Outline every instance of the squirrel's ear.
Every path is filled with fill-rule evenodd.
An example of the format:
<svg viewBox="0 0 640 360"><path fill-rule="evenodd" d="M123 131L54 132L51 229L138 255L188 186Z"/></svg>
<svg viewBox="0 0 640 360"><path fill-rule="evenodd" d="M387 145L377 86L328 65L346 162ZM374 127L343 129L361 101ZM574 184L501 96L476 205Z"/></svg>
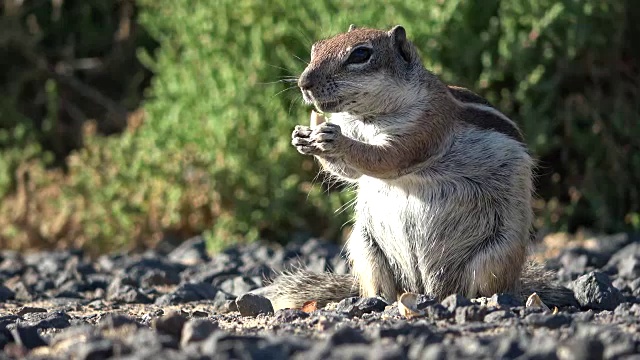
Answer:
<svg viewBox="0 0 640 360"><path fill-rule="evenodd" d="M406 37L406 33L405 29L401 25L397 25L392 28L388 33L393 43L394 47L399 53L404 60L409 63L412 62L415 54L411 44L409 42Z"/></svg>
<svg viewBox="0 0 640 360"><path fill-rule="evenodd" d="M350 32L356 29L356 28L355 24L351 24L349 27L348 32Z"/></svg>

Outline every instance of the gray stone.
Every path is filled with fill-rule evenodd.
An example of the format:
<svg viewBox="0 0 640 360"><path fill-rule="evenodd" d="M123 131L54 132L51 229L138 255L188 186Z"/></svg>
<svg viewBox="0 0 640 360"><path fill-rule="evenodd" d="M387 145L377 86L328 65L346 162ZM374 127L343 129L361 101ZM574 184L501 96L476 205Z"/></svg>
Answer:
<svg viewBox="0 0 640 360"><path fill-rule="evenodd" d="M219 329L218 323L213 321L202 319L194 319L187 322L182 329L181 346L184 347L191 343L196 342L202 341L211 335L211 334Z"/></svg>
<svg viewBox="0 0 640 360"><path fill-rule="evenodd" d="M177 312L171 312L167 314L155 319L152 323L154 328L158 331L171 335L179 339L183 331L183 327L188 320L185 316Z"/></svg>
<svg viewBox="0 0 640 360"><path fill-rule="evenodd" d="M248 277L240 276L236 276L238 277L233 277L222 282L218 285L218 288L228 294L231 294L237 296L250 292L250 291L258 288L259 286L255 281Z"/></svg>
<svg viewBox="0 0 640 360"><path fill-rule="evenodd" d="M603 359L604 347L602 343L597 339L589 339L580 338L576 339L571 339L567 342L559 345L556 354L559 360L594 360Z"/></svg>
<svg viewBox="0 0 640 360"><path fill-rule="evenodd" d="M452 294L443 299L440 303L452 313L455 313L456 309L460 307L463 307L472 305L472 302L463 296L459 294Z"/></svg>
<svg viewBox="0 0 640 360"><path fill-rule="evenodd" d="M20 319L16 322L17 326L28 327L32 327L40 329L47 329L52 328L61 329L66 328L70 326L70 317L65 313L61 311L52 311L54 312L42 313L30 313L26 314Z"/></svg>
<svg viewBox="0 0 640 360"><path fill-rule="evenodd" d="M428 295L422 294L418 294L416 301L416 307L418 310L422 310L430 306L432 306L438 303L438 301L433 297Z"/></svg>
<svg viewBox="0 0 640 360"><path fill-rule="evenodd" d="M624 297L618 289L613 286L611 281L607 275L598 271L593 271L576 279L570 286L574 292L575 296L581 307L588 309L601 310L614 310L619 304L625 300Z"/></svg>
<svg viewBox="0 0 640 360"><path fill-rule="evenodd" d="M206 283L187 283L179 286L179 287L169 294L164 295L155 300L155 305L164 305L177 304L205 300L214 300L218 291L213 285Z"/></svg>
<svg viewBox="0 0 640 360"><path fill-rule="evenodd" d="M45 313L48 311L47 310L43 308L35 307L24 306L18 311L17 315L22 316L29 313Z"/></svg>
<svg viewBox="0 0 640 360"><path fill-rule="evenodd" d="M203 263L209 261L209 257L207 253L205 240L202 236L197 236L182 243L168 254L167 256L170 261L179 263L183 265L193 265Z"/></svg>
<svg viewBox="0 0 640 360"><path fill-rule="evenodd" d="M451 318L454 314L446 308L443 304L436 304L434 305L426 308L427 314L430 319L434 321L437 320L441 320Z"/></svg>
<svg viewBox="0 0 640 360"><path fill-rule="evenodd" d="M483 321L488 308L477 305L472 305L470 306L460 307L455 310L455 318L457 323L462 324L469 322L476 322Z"/></svg>
<svg viewBox="0 0 640 360"><path fill-rule="evenodd" d="M571 316L564 314L543 314L537 313L535 314L530 314L525 317L525 323L537 327L544 327L552 329L556 329L563 326L567 326L571 324L572 320Z"/></svg>
<svg viewBox="0 0 640 360"><path fill-rule="evenodd" d="M6 302L7 300L11 300L15 298L15 294L14 291L3 285L0 285L0 302Z"/></svg>
<svg viewBox="0 0 640 360"><path fill-rule="evenodd" d="M383 312L388 304L384 301L378 298L373 297L367 298L350 297L340 301L336 309L337 312L343 313L351 317L360 317L364 314L374 312Z"/></svg>
<svg viewBox="0 0 640 360"><path fill-rule="evenodd" d="M485 322L489 323L498 322L515 317L515 314L513 312L506 310L497 310L499 311L494 311L485 315L484 320Z"/></svg>
<svg viewBox="0 0 640 360"><path fill-rule="evenodd" d="M515 295L507 293L498 293L500 294L495 294L489 299L488 304L490 306L494 306L510 308L511 307L516 307L524 305L523 299Z"/></svg>
<svg viewBox="0 0 640 360"><path fill-rule="evenodd" d="M327 340L331 346L337 346L347 344L367 344L370 342L363 336L362 332L351 327L347 326L343 326L335 331L333 334L331 334Z"/></svg>
<svg viewBox="0 0 640 360"><path fill-rule="evenodd" d="M630 254L630 255L621 260L618 265L618 273L621 277L632 280L633 279L637 279L640 275L640 254Z"/></svg>
<svg viewBox="0 0 640 360"><path fill-rule="evenodd" d="M284 323L288 323L298 319L304 319L309 317L309 314L303 311L296 309L281 309L275 312L274 317L278 322Z"/></svg>
<svg viewBox="0 0 640 360"><path fill-rule="evenodd" d="M274 312L274 310L270 300L265 297L254 294L248 293L241 296L236 299L236 303L238 310L242 316L256 316L260 314L269 314Z"/></svg>
<svg viewBox="0 0 640 360"><path fill-rule="evenodd" d="M32 349L38 347L47 345L45 341L41 338L36 327L25 327L19 326L11 330L12 337L16 343L28 349Z"/></svg>

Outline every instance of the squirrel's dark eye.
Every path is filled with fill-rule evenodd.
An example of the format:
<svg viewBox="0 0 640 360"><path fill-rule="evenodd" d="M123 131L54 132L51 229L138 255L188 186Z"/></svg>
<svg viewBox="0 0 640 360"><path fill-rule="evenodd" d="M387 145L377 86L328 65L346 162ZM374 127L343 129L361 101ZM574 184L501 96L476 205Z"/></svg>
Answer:
<svg viewBox="0 0 640 360"><path fill-rule="evenodd" d="M370 58L372 54L372 50L370 48L364 47L359 47L355 49L354 49L349 56L346 62L346 64L361 64L367 62Z"/></svg>

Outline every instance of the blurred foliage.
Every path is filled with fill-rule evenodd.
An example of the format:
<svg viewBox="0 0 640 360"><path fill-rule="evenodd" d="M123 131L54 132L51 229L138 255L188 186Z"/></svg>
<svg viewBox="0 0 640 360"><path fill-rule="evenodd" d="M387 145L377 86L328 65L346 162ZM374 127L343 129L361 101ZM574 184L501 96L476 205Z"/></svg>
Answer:
<svg viewBox="0 0 640 360"><path fill-rule="evenodd" d="M183 238L206 231L214 247L261 238L285 241L301 231L336 238L350 211L333 212L347 203L351 195L316 178L317 166L289 145L293 125L308 122L308 108L302 106L294 78L303 70L313 41L347 30L349 24L385 28L401 23L421 50L425 65L450 83L467 86L485 96L522 126L532 150L539 160L537 226L572 231L582 227L608 232L640 227L640 140L639 55L633 41L640 33L635 17L640 14L640 5L630 0L588 0L466 1L452 0L367 2L359 1L198 1L138 0L139 23L160 46L155 50L149 40L130 40L139 47L138 58L155 74L143 105L144 111L132 111L140 99L144 76L133 65L108 79L92 82L84 70L70 71L85 76L79 84L51 65L43 75L46 81L36 81L41 113L33 115L17 104L30 104L17 94L14 76L1 80L2 91L10 94L0 108L14 122L0 132L0 196L4 196L0 211L0 240L8 244L71 244L101 250L116 247L152 246L163 238ZM115 46L114 28L88 19L44 29L38 37L29 33L29 13L23 10L18 20L5 14L2 25L11 20L37 54L64 53L67 31L112 41L83 43L87 50L71 52L63 63ZM50 145L68 102L64 95L75 90L86 97L82 83L100 89L112 103L95 96L86 100L108 105L96 110L96 122L80 121L82 145L65 157L65 170L52 169L40 148L67 155ZM130 112L117 128L103 125L118 106ZM62 18L76 8L101 8L81 2L63 1ZM101 14L111 14L126 2L105 0ZM40 42L50 34L57 34L59 40L44 50ZM128 87L108 91L110 80ZM102 133L117 132L127 127L119 136L103 137ZM32 150L21 152L27 142Z"/></svg>
<svg viewBox="0 0 640 360"><path fill-rule="evenodd" d="M76 181L65 174L67 155L84 146L83 129L90 122L101 135L121 133L127 126L129 111L137 110L152 73L137 60L138 48L153 49L158 45L136 22L137 11L134 0L105 1L57 0L0 0L0 200L0 243L6 247L23 247L65 245L76 244L76 235L83 232L70 226L75 222L68 217L76 210L67 203L80 202L85 195L81 190L67 189L68 198L60 197L65 184ZM98 213L84 215L95 223L109 220L97 218Z"/></svg>

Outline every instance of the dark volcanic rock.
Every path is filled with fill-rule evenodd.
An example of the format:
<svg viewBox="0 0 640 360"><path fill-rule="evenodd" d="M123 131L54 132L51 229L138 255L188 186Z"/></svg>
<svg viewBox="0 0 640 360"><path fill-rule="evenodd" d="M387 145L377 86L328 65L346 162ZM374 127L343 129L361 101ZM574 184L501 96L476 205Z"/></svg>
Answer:
<svg viewBox="0 0 640 360"><path fill-rule="evenodd" d="M46 329L51 328L62 329L70 326L70 317L65 313L61 311L54 311L45 313L39 312L27 313L20 319L16 323L18 327L32 327L40 329Z"/></svg>
<svg viewBox="0 0 640 360"><path fill-rule="evenodd" d="M125 326L142 327L142 325L132 317L124 315L118 314L107 314L102 317L98 324L99 328L104 329L110 329L119 328Z"/></svg>
<svg viewBox="0 0 640 360"><path fill-rule="evenodd" d="M274 317L278 322L284 323L288 323L293 321L297 319L304 319L309 317L309 314L301 310L295 309L280 309L275 312Z"/></svg>
<svg viewBox="0 0 640 360"><path fill-rule="evenodd" d="M201 353L208 358L211 357L222 359L288 359L291 349L286 342L274 343L263 337L253 336L233 335L222 333L214 333L201 343Z"/></svg>
<svg viewBox="0 0 640 360"><path fill-rule="evenodd" d="M242 276L238 277L233 277L221 282L216 286L220 289L229 294L234 294L232 295L239 296L249 292L261 286L255 280L248 277Z"/></svg>
<svg viewBox="0 0 640 360"><path fill-rule="evenodd" d="M34 298L30 291L24 283L23 281L17 281L12 284L8 285L8 286L15 294L15 300L22 301L32 301Z"/></svg>
<svg viewBox="0 0 640 360"><path fill-rule="evenodd" d="M597 339L592 339L590 340L582 338L578 338L576 339L571 339L558 347L556 354L560 360L590 360L603 359L604 347L602 343Z"/></svg>
<svg viewBox="0 0 640 360"><path fill-rule="evenodd" d="M342 274L348 269L340 253L341 246L318 240L292 243L284 247L257 243L236 246L208 257L201 238L191 239L172 251L148 251L141 255L118 254L103 256L92 262L81 253L68 251L40 252L28 255L0 251L0 280L15 296L0 306L0 348L5 350L0 358L121 359L334 359L475 359L479 358L526 359L631 358L640 352L640 281L638 277L637 246L633 237L627 237L614 245L598 239L588 241L589 249L565 249L550 267L561 270L559 283L571 283L582 306L565 306L554 314L539 308L526 308L519 297L507 294L471 299L453 295L439 302L429 296L419 295L417 306L426 316L407 319L399 314L397 303L389 305L378 298L350 298L310 312L294 309L274 310L269 300L254 294L235 297L264 284L263 276L297 265L320 271L331 268Z"/></svg>
<svg viewBox="0 0 640 360"><path fill-rule="evenodd" d="M452 294L441 301L441 304L448 310L453 313L455 312L457 308L462 307L468 306L472 305L472 302L463 296L458 294Z"/></svg>
<svg viewBox="0 0 640 360"><path fill-rule="evenodd" d="M423 294L418 294L416 301L416 307L418 310L422 310L430 306L437 304L438 302L434 297Z"/></svg>
<svg viewBox="0 0 640 360"><path fill-rule="evenodd" d="M583 308L598 310L614 310L621 302L625 300L623 296L618 289L613 286L608 276L600 271L594 271L580 277L571 284L571 289L574 291L576 299Z"/></svg>
<svg viewBox="0 0 640 360"><path fill-rule="evenodd" d="M400 337L412 342L420 340L423 344L441 341L442 336L436 332L434 327L425 322L417 322L412 324L405 322L399 323L392 326L378 328L373 330L372 338L392 338L396 340Z"/></svg>
<svg viewBox="0 0 640 360"><path fill-rule="evenodd" d="M185 303L204 300L211 300L215 299L218 290L210 284L206 283L187 283L181 285L171 293L158 298L155 303L158 305L164 305Z"/></svg>
<svg viewBox="0 0 640 360"><path fill-rule="evenodd" d="M10 289L3 285L0 285L0 302L4 302L8 300L11 300L15 298L15 293Z"/></svg>
<svg viewBox="0 0 640 360"><path fill-rule="evenodd" d="M16 323L16 322L21 318L15 315L6 315L4 316L0 316L0 329L5 329L9 327L13 327L11 325Z"/></svg>
<svg viewBox="0 0 640 360"><path fill-rule="evenodd" d="M26 307L22 307L18 312L17 315L22 316L29 313L46 313L47 311L46 309L42 308L35 307L31 307L25 306Z"/></svg>
<svg viewBox="0 0 640 360"><path fill-rule="evenodd" d="M113 278L107 289L106 299L110 301L129 303L135 303L139 302L144 303L149 303L150 301L146 296L139 291L136 281L127 275L123 274L120 274Z"/></svg>
<svg viewBox="0 0 640 360"><path fill-rule="evenodd" d="M78 345L71 354L73 354L73 358L78 359L84 359L88 360L93 359L106 359L111 358L114 354L114 341L110 339L99 339L89 342L85 342Z"/></svg>
<svg viewBox="0 0 640 360"><path fill-rule="evenodd" d="M274 310L270 300L262 296L254 294L248 293L238 297L235 301L239 311L242 316L256 316L260 314L269 314L274 312Z"/></svg>
<svg viewBox="0 0 640 360"><path fill-rule="evenodd" d="M620 260L618 267L618 273L621 277L629 279L637 279L640 275L640 254L632 254Z"/></svg>
<svg viewBox="0 0 640 360"><path fill-rule="evenodd" d="M14 341L18 344L27 348L28 349L32 349L40 346L44 346L47 344L39 335L36 327L27 327L19 326L11 330L11 332Z"/></svg>
<svg viewBox="0 0 640 360"><path fill-rule="evenodd" d="M434 305L426 308L428 317L432 320L441 320L451 318L454 314L446 308L443 304L436 304Z"/></svg>
<svg viewBox="0 0 640 360"><path fill-rule="evenodd" d="M330 335L327 340L331 346L335 346L347 344L367 344L371 342L363 336L361 331L355 329L347 326L344 326L339 329Z"/></svg>
<svg viewBox="0 0 640 360"><path fill-rule="evenodd" d="M207 253L205 240L202 236L197 236L182 243L168 254L167 257L170 261L184 265L194 265L209 261L209 257Z"/></svg>
<svg viewBox="0 0 640 360"><path fill-rule="evenodd" d="M617 273L623 276L631 276L635 273L638 274L639 269L635 266L636 262L640 257L640 240L629 244L615 253L609 260L604 269L610 273Z"/></svg>
<svg viewBox="0 0 640 360"><path fill-rule="evenodd" d="M604 254L581 248L570 248L564 250L560 256L559 259L561 266L558 273L560 280L567 281L573 280L591 270L604 266L608 260L608 256Z"/></svg>
<svg viewBox="0 0 640 360"><path fill-rule="evenodd" d="M161 270L156 270L154 269L140 276L140 286L143 288L150 288L154 286L175 285L179 284L179 278L172 276L167 276L167 273Z"/></svg>
<svg viewBox="0 0 640 360"><path fill-rule="evenodd" d="M351 317L359 317L366 313L377 312L383 312L388 304L384 301L378 298L372 297L366 298L350 297L340 301L335 311L346 314Z"/></svg>
<svg viewBox="0 0 640 360"><path fill-rule="evenodd" d="M519 297L512 295L514 294L503 293L498 294L494 294L489 300L489 306L507 307L508 308L512 307L516 307L524 305L523 300Z"/></svg>
<svg viewBox="0 0 640 360"><path fill-rule="evenodd" d="M209 320L199 319L191 320L185 324L182 330L181 339L181 346L184 347L191 343L201 341L205 339L211 335L211 334L219 329L218 324Z"/></svg>
<svg viewBox="0 0 640 360"><path fill-rule="evenodd" d="M230 259L223 255L217 255L215 259L208 263L195 265L188 268L181 273L181 282L191 282L196 283L200 282L216 284L222 282L231 277L234 277L241 274L238 268L239 267L237 260Z"/></svg>
<svg viewBox="0 0 640 360"><path fill-rule="evenodd" d="M170 313L158 318L153 321L153 326L157 331L165 333L173 336L180 339L185 323L189 320L185 316L176 312L172 312Z"/></svg>
<svg viewBox="0 0 640 360"><path fill-rule="evenodd" d="M125 284L117 280L121 278L116 278L109 287L107 291L107 300L116 302L125 303L150 303L153 302L134 285Z"/></svg>
<svg viewBox="0 0 640 360"><path fill-rule="evenodd" d="M537 313L535 314L530 314L525 317L525 323L538 327L545 327L549 328L554 329L571 324L572 320L571 316L564 314L543 314Z"/></svg>
<svg viewBox="0 0 640 360"><path fill-rule="evenodd" d="M508 319L516 317L514 316L516 315L512 312L507 310L497 310L499 311L494 311L489 313L485 315L484 320L485 322L489 323L502 321Z"/></svg>
<svg viewBox="0 0 640 360"><path fill-rule="evenodd" d="M25 270L25 264L22 257L20 253L13 251L2 251L2 259L0 262L0 279L6 279L22 274Z"/></svg>
<svg viewBox="0 0 640 360"><path fill-rule="evenodd" d="M180 264L169 262L162 257L151 254L132 261L126 264L122 272L132 279L137 285L141 284L142 277L152 272L159 273L165 278L167 283L174 284L178 284L180 281L180 274L185 268L185 266Z"/></svg>
<svg viewBox="0 0 640 360"><path fill-rule="evenodd" d="M468 322L476 322L483 321L485 316L487 312L487 308L476 305L469 305L471 306L460 307L455 310L455 316L456 322L462 324Z"/></svg>

